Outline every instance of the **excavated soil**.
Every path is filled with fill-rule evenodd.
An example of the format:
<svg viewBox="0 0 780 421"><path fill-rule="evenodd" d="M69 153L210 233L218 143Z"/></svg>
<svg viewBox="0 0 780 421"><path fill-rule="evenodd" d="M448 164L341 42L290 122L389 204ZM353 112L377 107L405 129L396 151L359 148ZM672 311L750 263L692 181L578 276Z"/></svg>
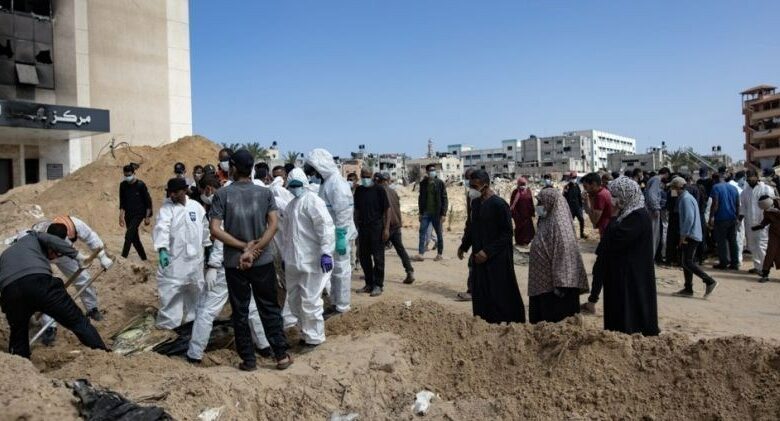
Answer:
<svg viewBox="0 0 780 421"><path fill-rule="evenodd" d="M244 373L234 369L239 360L231 348L208 353L202 366L192 366L183 360L145 352L126 357L82 348L72 334L61 329L55 347L34 346L31 362L0 352L0 419L75 419L77 415L71 393L62 383L82 377L141 403L160 405L178 419L195 419L206 409L219 409L222 419L284 420L289 419L325 420L333 414L357 414L361 420L414 419L411 408L416 393L426 389L438 394L426 418L454 420L494 419L780 419L780 350L772 340L778 337L775 286L752 284L732 274L710 301L669 298L665 294L683 281L681 272L661 271L659 289L659 315L666 334L653 339L601 331L597 318L573 318L558 324L495 326L471 317L469 305L451 300L464 284L465 264L445 255L445 261L416 263L417 283L402 286L403 273L396 257L388 251L388 280L385 294L377 299L354 295L354 311L327 321L328 341L310 354L301 355L294 346L296 362L287 372L275 371L271 360L261 360L258 372ZM126 150L120 150L116 159L106 155L63 180L15 189L0 198L0 234L4 237L29 227L36 219L67 212L82 218L102 235L111 256L121 247L123 230L117 225L118 189L123 164L142 159ZM141 263L134 257L119 260L96 284L105 320L94 324L106 340L133 317L157 305L154 263ZM144 158L137 175L149 185L158 206L176 160L188 166L215 162L218 146L196 136L159 148L132 148ZM398 188L405 211L405 225L415 229L415 193L409 188ZM455 233L462 227L463 188L458 186L450 189ZM0 346L7 347L8 329L4 317L0 317ZM448 234L445 254L453 254L455 234ZM522 290L526 268L519 264L516 268ZM417 240L405 229L407 247ZM732 336L744 330L757 337ZM142 239L149 245L149 233L146 227ZM299 332L288 332L293 344ZM356 272L353 287L361 286Z"/></svg>

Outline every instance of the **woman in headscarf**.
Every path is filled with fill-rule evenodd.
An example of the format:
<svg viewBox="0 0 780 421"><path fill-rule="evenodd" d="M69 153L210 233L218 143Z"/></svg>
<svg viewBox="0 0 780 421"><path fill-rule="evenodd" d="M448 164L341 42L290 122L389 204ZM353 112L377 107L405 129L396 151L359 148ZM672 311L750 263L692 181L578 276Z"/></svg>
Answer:
<svg viewBox="0 0 780 421"><path fill-rule="evenodd" d="M653 259L652 223L639 185L632 179L622 176L610 182L608 186L613 198L613 212L616 216L603 235L597 249L597 259L594 269L594 277L600 276L603 280L604 302L604 329L630 334L640 333L646 336L658 335L657 300Z"/></svg>
<svg viewBox="0 0 780 421"><path fill-rule="evenodd" d="M527 246L534 237L535 233L532 219L535 215L533 200L533 195L530 189L527 185L527 179L520 176L517 180L518 187L512 192L510 209L514 225L514 239L516 245Z"/></svg>
<svg viewBox="0 0 780 421"><path fill-rule="evenodd" d="M566 200L560 192L554 189L543 189L537 196L538 204L536 212L539 219L537 224L538 234L531 244L529 267L528 293L530 298L529 319L532 324L543 321L558 322L579 312L579 295L589 290L586 272L572 223L570 211Z"/></svg>

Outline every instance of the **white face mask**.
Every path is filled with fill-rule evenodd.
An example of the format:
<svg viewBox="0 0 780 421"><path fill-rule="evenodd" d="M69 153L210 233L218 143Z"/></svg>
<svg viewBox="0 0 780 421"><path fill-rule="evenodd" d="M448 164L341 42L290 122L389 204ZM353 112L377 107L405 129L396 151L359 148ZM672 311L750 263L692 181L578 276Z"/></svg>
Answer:
<svg viewBox="0 0 780 421"><path fill-rule="evenodd" d="M547 216L547 212L544 206L535 206L536 213L538 218L544 218Z"/></svg>
<svg viewBox="0 0 780 421"><path fill-rule="evenodd" d="M135 178L135 176L133 175L129 175L131 176L126 176L125 175L124 180L128 182L132 182Z"/></svg>
<svg viewBox="0 0 780 421"><path fill-rule="evenodd" d="M290 187L288 190L292 193L294 197L298 198L299 197L305 193L305 191L303 187Z"/></svg>
<svg viewBox="0 0 780 421"><path fill-rule="evenodd" d="M201 194L200 198L204 204L210 205L212 204L213 194L208 196L204 194Z"/></svg>
<svg viewBox="0 0 780 421"><path fill-rule="evenodd" d="M229 170L229 161L220 161L219 165L221 169L225 172L228 172Z"/></svg>
<svg viewBox="0 0 780 421"><path fill-rule="evenodd" d="M544 185L547 186L552 186L552 180L550 179L544 179Z"/></svg>
<svg viewBox="0 0 780 421"><path fill-rule="evenodd" d="M430 171L428 174L430 178L435 178L437 174L437 172L435 171Z"/></svg>
<svg viewBox="0 0 780 421"><path fill-rule="evenodd" d="M315 176L312 176L308 179L310 184L314 184L318 185L321 184L321 180L319 177Z"/></svg>
<svg viewBox="0 0 780 421"><path fill-rule="evenodd" d="M481 197L481 192L478 190L473 188L469 188L469 190L468 195L470 200L476 199Z"/></svg>
<svg viewBox="0 0 780 421"><path fill-rule="evenodd" d="M370 178L362 178L361 181L361 185L365 187L371 187L373 184L373 180Z"/></svg>

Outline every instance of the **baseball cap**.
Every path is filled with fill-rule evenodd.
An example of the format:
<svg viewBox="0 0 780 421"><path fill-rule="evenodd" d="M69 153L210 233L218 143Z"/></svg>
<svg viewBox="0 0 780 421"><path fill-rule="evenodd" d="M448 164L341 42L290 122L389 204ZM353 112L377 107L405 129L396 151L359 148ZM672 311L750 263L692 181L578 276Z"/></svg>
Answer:
<svg viewBox="0 0 780 421"><path fill-rule="evenodd" d="M241 149L232 154L229 162L239 170L243 172L247 172L251 171L254 165L254 159L250 152L245 149Z"/></svg>

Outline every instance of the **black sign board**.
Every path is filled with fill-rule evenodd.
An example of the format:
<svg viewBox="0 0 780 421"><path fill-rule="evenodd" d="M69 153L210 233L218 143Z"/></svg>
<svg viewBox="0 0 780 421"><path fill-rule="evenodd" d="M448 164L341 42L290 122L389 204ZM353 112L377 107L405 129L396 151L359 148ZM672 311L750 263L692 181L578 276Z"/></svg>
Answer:
<svg viewBox="0 0 780 421"><path fill-rule="evenodd" d="M110 132L109 110L42 104L29 102L0 100L0 126L41 129L66 130L76 130L92 132Z"/></svg>
<svg viewBox="0 0 780 421"><path fill-rule="evenodd" d="M55 180L63 178L63 164L46 164L47 176L47 180Z"/></svg>

